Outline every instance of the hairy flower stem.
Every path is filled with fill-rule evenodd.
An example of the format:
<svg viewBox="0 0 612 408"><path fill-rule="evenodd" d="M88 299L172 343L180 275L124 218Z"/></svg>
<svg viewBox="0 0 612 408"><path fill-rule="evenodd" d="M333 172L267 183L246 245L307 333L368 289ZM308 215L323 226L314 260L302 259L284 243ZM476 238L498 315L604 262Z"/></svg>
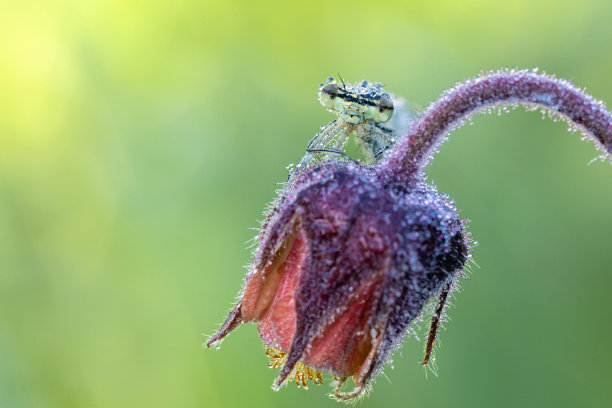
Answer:
<svg viewBox="0 0 612 408"><path fill-rule="evenodd" d="M447 133L460 126L471 115L489 107L500 105L523 105L529 107L539 106L562 116L585 131L603 153L609 157L612 153L612 115L601 102L588 95L568 81L526 70L500 71L475 78L462 83L447 91L422 114L406 136L402 137L377 166L376 171L386 183L408 183L415 180L423 167L427 165L440 143L444 141Z"/></svg>

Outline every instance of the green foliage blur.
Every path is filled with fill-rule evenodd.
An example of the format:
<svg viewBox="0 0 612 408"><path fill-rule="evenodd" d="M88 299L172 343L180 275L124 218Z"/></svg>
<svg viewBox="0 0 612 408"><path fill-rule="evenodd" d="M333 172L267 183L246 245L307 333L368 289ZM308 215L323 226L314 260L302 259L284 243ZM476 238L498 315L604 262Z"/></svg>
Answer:
<svg viewBox="0 0 612 408"><path fill-rule="evenodd" d="M338 72L348 81L376 80L422 109L455 82L489 69L533 66L571 80L612 106L612 4L609 0L492 2L481 0L415 2L303 1L40 1L0 2L0 407L341 407L328 397L329 385L304 391L291 385L276 393L269 388L274 377L253 324L241 327L217 350L202 350L202 343L221 323L239 291L250 251L247 246L265 206L287 175L285 165L300 158L310 137L333 117L316 102L317 85ZM586 165L598 152L566 129L567 123L541 120L540 114L519 109L507 115L477 116L473 124L453 133L428 171L432 180L455 199L479 245L473 256L479 266L456 296L436 357L438 377L421 369L423 343L410 337L359 407L603 407L612 399L612 323L610 319L612 166L598 161Z"/></svg>

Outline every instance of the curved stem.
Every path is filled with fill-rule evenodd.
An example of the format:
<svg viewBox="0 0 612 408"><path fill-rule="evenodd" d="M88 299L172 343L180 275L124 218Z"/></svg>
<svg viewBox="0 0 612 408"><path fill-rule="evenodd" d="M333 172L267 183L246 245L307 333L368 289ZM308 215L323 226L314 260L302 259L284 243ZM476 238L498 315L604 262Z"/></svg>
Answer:
<svg viewBox="0 0 612 408"><path fill-rule="evenodd" d="M568 81L525 70L511 70L492 73L469 80L447 91L422 114L413 125L407 135L400 138L397 143L377 165L375 169L383 181L405 183L415 179L422 168L428 164L438 145L445 140L447 133L459 126L471 115L485 108L497 105L514 104L543 107L561 115L586 131L603 153L608 155L612 154L612 115L603 104L576 87Z"/></svg>

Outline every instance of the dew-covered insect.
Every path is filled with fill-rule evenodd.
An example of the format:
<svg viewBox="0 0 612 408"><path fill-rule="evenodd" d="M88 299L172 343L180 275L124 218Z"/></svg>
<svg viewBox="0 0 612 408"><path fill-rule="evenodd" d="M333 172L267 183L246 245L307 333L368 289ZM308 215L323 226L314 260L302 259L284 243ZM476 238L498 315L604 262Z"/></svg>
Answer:
<svg viewBox="0 0 612 408"><path fill-rule="evenodd" d="M293 167L297 170L301 170L311 163L317 162L329 155L355 161L364 164L377 162L385 151L396 142L398 132L407 129L411 120L402 100L383 90L382 84L369 82L365 80L357 84L346 84L342 80L340 84L331 76L319 87L318 98L323 107L337 115L337 119L321 127L321 131L312 138L306 147L306 153L298 164ZM347 151L346 146L352 134L360 153L357 157L352 157Z"/></svg>

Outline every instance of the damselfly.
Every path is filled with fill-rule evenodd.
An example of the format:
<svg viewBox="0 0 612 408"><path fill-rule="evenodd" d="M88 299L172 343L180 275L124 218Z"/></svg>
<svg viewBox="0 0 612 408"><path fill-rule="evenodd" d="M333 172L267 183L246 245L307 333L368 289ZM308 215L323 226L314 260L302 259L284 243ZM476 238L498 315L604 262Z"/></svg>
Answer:
<svg viewBox="0 0 612 408"><path fill-rule="evenodd" d="M298 164L288 167L292 173L300 170L313 163L333 157L369 164L377 162L385 151L395 143L398 133L407 130L411 121L411 116L405 108L402 100L383 90L382 84L369 82L365 80L357 84L346 84L341 80L340 84L333 78L328 78L326 82L319 87L318 98L323 107L337 115L337 119L322 127L320 132L313 137L307 145L306 152ZM350 140L354 140L353 153L347 146Z"/></svg>

